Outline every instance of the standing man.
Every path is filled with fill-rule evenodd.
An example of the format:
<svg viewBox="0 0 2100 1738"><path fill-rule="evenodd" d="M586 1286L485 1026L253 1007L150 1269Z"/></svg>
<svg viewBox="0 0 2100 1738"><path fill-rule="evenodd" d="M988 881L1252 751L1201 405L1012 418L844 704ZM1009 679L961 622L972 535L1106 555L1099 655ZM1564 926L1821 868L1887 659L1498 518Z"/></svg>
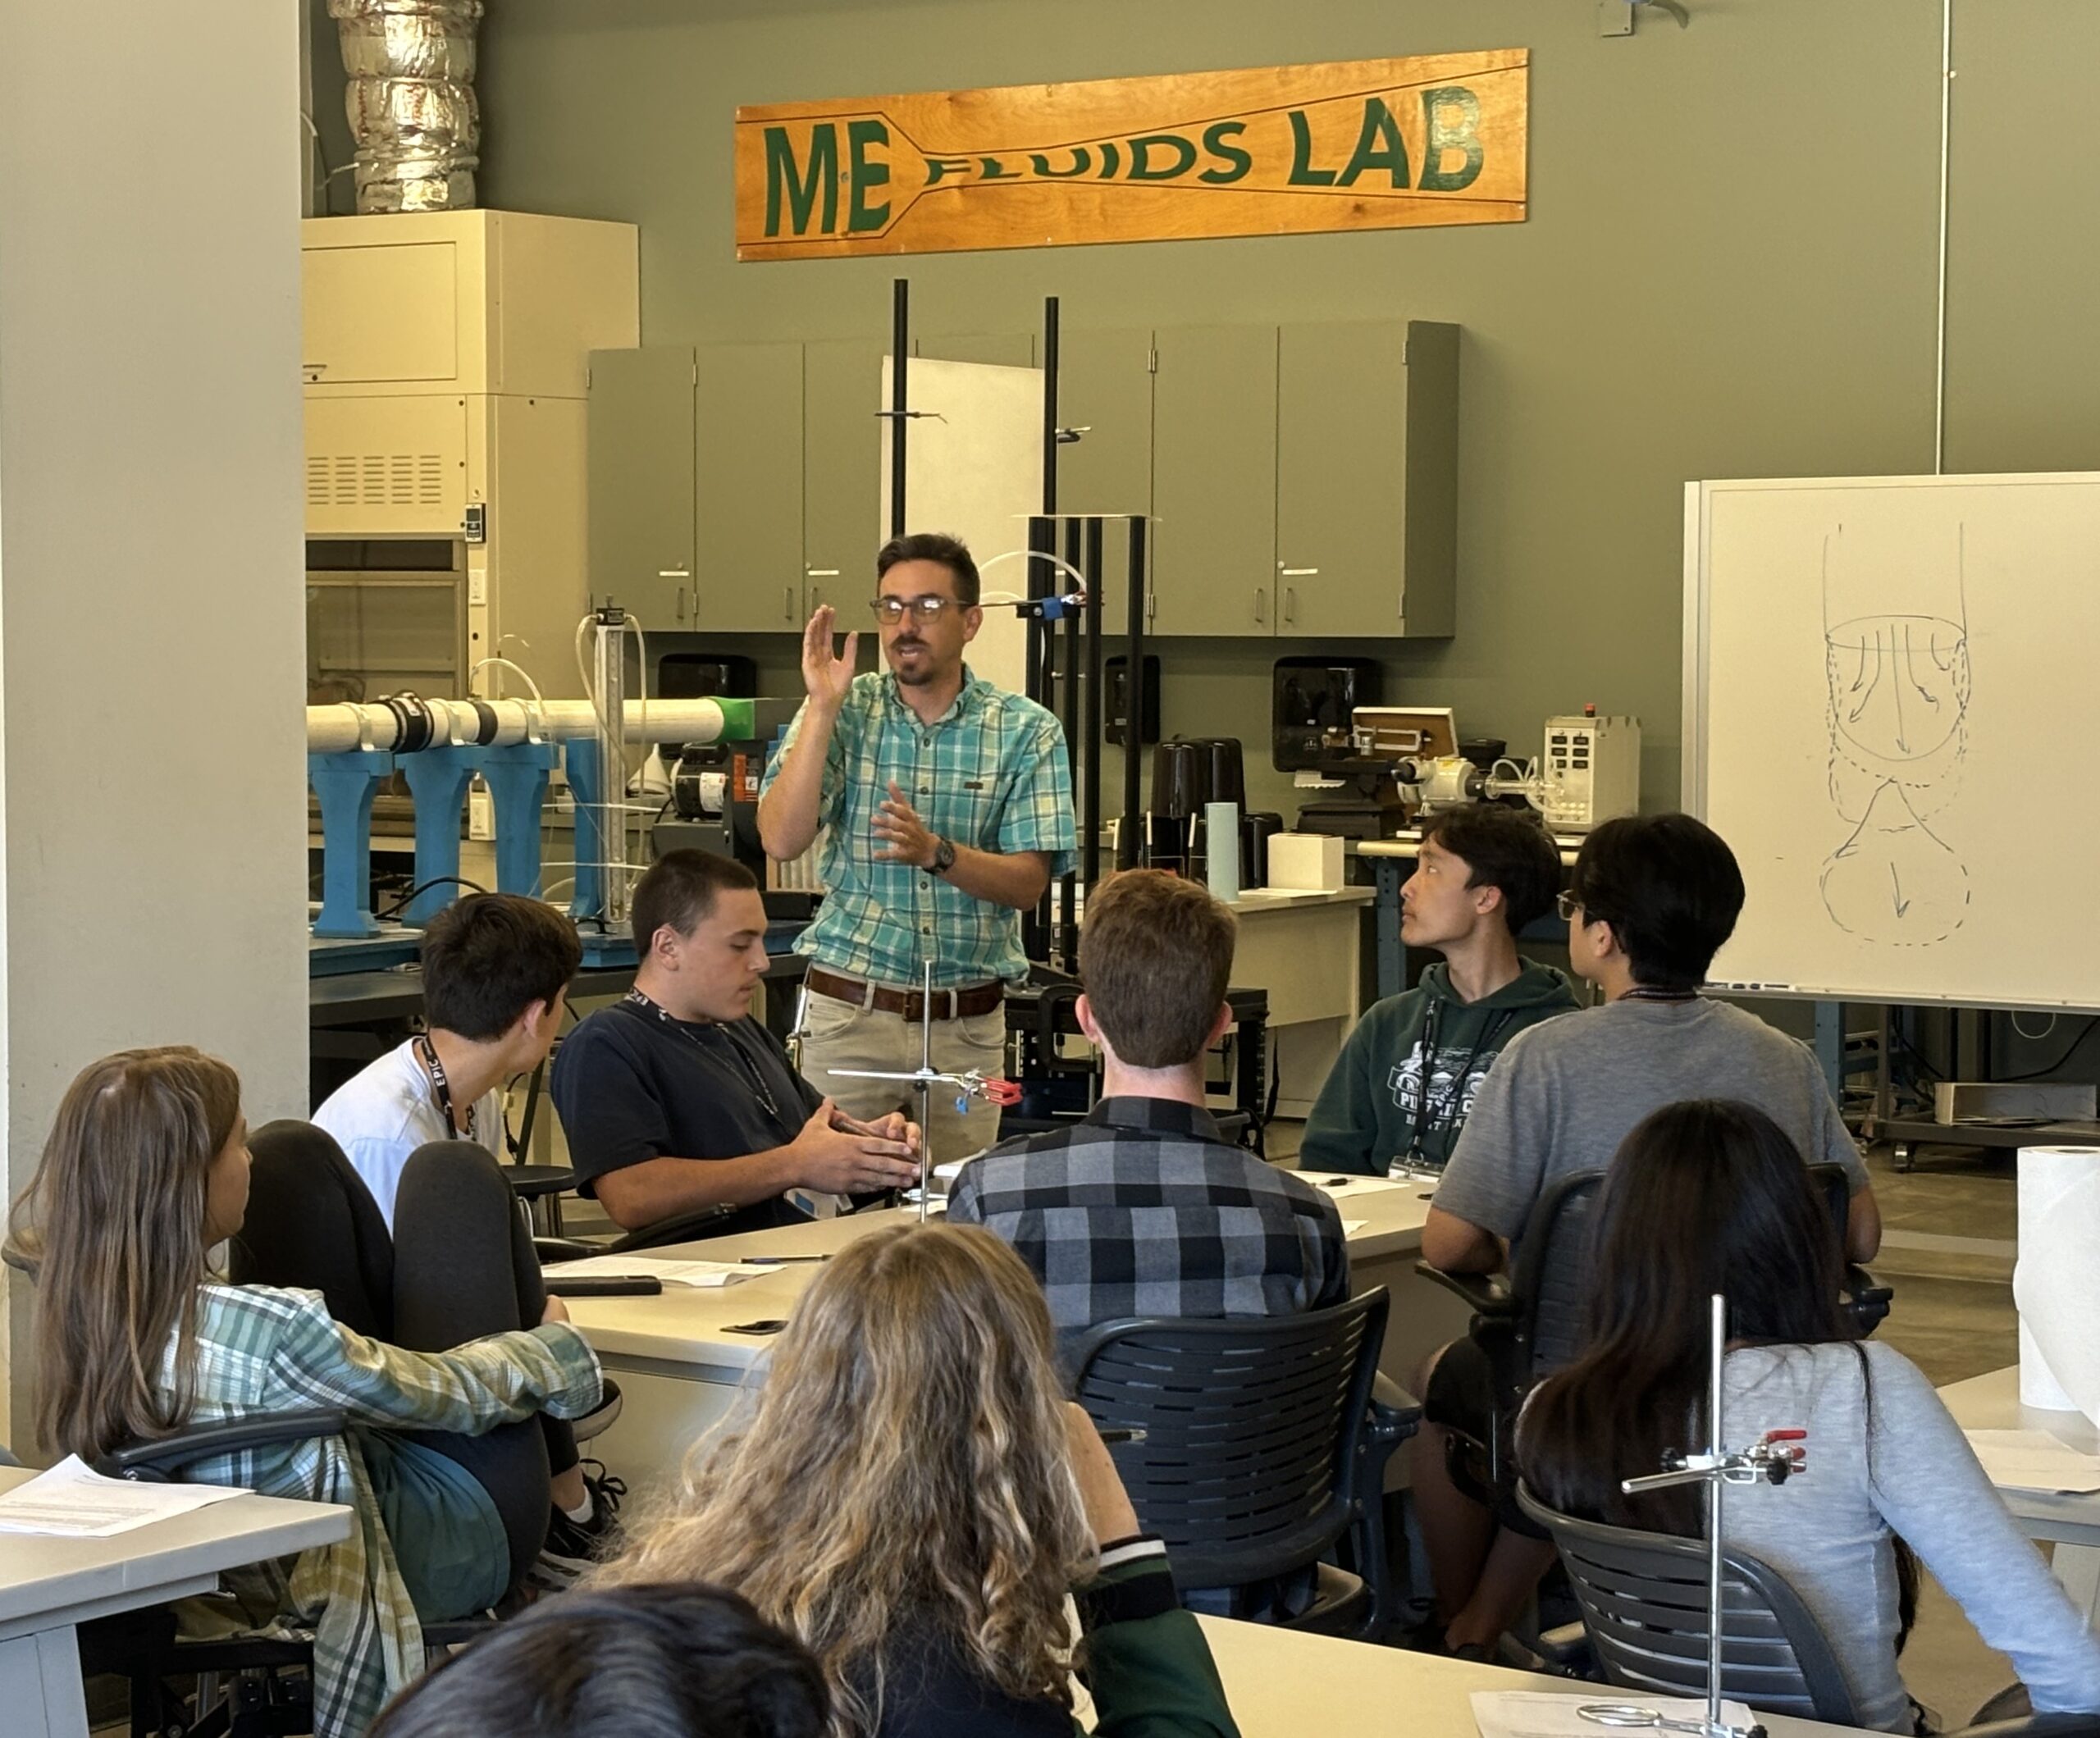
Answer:
<svg viewBox="0 0 2100 1738"><path fill-rule="evenodd" d="M801 1066L808 1079L852 1117L871 1121L901 1107L906 1095L896 1083L838 1079L829 1070L911 1070L920 1065L922 971L932 962L934 1065L945 1071L998 1073L1004 1053L1004 986L1025 974L1020 917L1071 863L1075 837L1070 773L1061 727L1049 710L976 677L962 655L982 625L978 569L966 545L949 536L924 533L893 539L878 553L874 614L888 673L854 674L858 634L847 633L842 656L833 655L833 609L819 607L806 629L801 668L808 698L767 769L757 819L765 851L777 860L797 857L829 827L820 864L826 897L804 942L810 959ZM937 1160L958 1157L998 1138L998 1106L933 1093L928 1128Z"/></svg>

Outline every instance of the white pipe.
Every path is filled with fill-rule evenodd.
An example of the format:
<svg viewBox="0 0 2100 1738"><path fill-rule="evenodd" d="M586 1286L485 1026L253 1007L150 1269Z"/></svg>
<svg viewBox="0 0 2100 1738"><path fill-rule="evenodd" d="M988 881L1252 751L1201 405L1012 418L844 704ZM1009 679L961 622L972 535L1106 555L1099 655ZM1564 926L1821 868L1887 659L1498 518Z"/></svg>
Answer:
<svg viewBox="0 0 2100 1738"><path fill-rule="evenodd" d="M386 705L374 703L344 702L306 708L308 752L337 753L366 748L383 751L393 750L398 739L395 716ZM666 741L704 744L719 740L724 733L724 711L714 698L648 702L628 702L623 709L624 740L630 742ZM596 736L599 727L593 704L585 700L555 700L536 704L514 698L481 702L496 717L496 729L489 741L500 746L527 740L533 735L557 741ZM431 699L425 702L432 717L432 746L473 743L481 738L482 725L473 702Z"/></svg>

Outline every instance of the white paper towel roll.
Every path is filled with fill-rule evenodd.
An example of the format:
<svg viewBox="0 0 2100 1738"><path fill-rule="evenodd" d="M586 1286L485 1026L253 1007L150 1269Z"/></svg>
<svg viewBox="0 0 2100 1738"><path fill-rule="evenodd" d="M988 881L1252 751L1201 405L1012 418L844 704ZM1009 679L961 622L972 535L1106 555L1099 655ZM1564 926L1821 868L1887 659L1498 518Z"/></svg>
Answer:
<svg viewBox="0 0 2100 1738"><path fill-rule="evenodd" d="M2018 1152L2019 1252L2013 1284L2020 1325L2020 1398L2024 1404L2053 1410L2075 1410L2100 1424L2100 1336L2093 1330L2100 1317L2100 1147L2029 1147Z"/></svg>
<svg viewBox="0 0 2100 1738"><path fill-rule="evenodd" d="M1204 813L1207 846L1207 883L1214 897L1229 903L1239 896L1239 812L1236 802L1215 801L1206 804Z"/></svg>

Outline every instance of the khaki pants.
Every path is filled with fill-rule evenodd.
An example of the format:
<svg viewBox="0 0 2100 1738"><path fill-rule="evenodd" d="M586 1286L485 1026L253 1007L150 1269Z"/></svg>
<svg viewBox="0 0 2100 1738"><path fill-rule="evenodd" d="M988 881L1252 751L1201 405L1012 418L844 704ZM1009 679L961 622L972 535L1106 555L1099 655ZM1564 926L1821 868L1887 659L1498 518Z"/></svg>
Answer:
<svg viewBox="0 0 2100 1738"><path fill-rule="evenodd" d="M918 1092L903 1083L834 1079L826 1070L834 1069L909 1072L920 1067L922 1042L920 1027L897 1013L870 1009L813 992L808 995L800 1071L810 1085L851 1116L867 1120L902 1108L915 1119L918 1114ZM1002 1006L983 1015L931 1022L933 1065L943 1072L1001 1074L1004 1068L1005 1015ZM972 1097L965 1112L957 1113L956 1088L938 1084L929 1093L927 1134L936 1165L970 1156L997 1141L1001 1108L986 1100Z"/></svg>

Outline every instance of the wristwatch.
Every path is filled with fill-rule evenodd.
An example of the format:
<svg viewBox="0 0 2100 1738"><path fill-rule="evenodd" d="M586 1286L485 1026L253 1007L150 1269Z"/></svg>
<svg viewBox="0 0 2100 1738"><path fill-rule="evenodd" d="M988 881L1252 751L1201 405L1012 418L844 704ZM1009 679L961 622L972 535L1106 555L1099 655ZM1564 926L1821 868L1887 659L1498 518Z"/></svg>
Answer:
<svg viewBox="0 0 2100 1738"><path fill-rule="evenodd" d="M952 868L956 860L956 847L951 840L943 836L936 836L935 849L933 861L926 869L926 874L935 876L945 876Z"/></svg>

